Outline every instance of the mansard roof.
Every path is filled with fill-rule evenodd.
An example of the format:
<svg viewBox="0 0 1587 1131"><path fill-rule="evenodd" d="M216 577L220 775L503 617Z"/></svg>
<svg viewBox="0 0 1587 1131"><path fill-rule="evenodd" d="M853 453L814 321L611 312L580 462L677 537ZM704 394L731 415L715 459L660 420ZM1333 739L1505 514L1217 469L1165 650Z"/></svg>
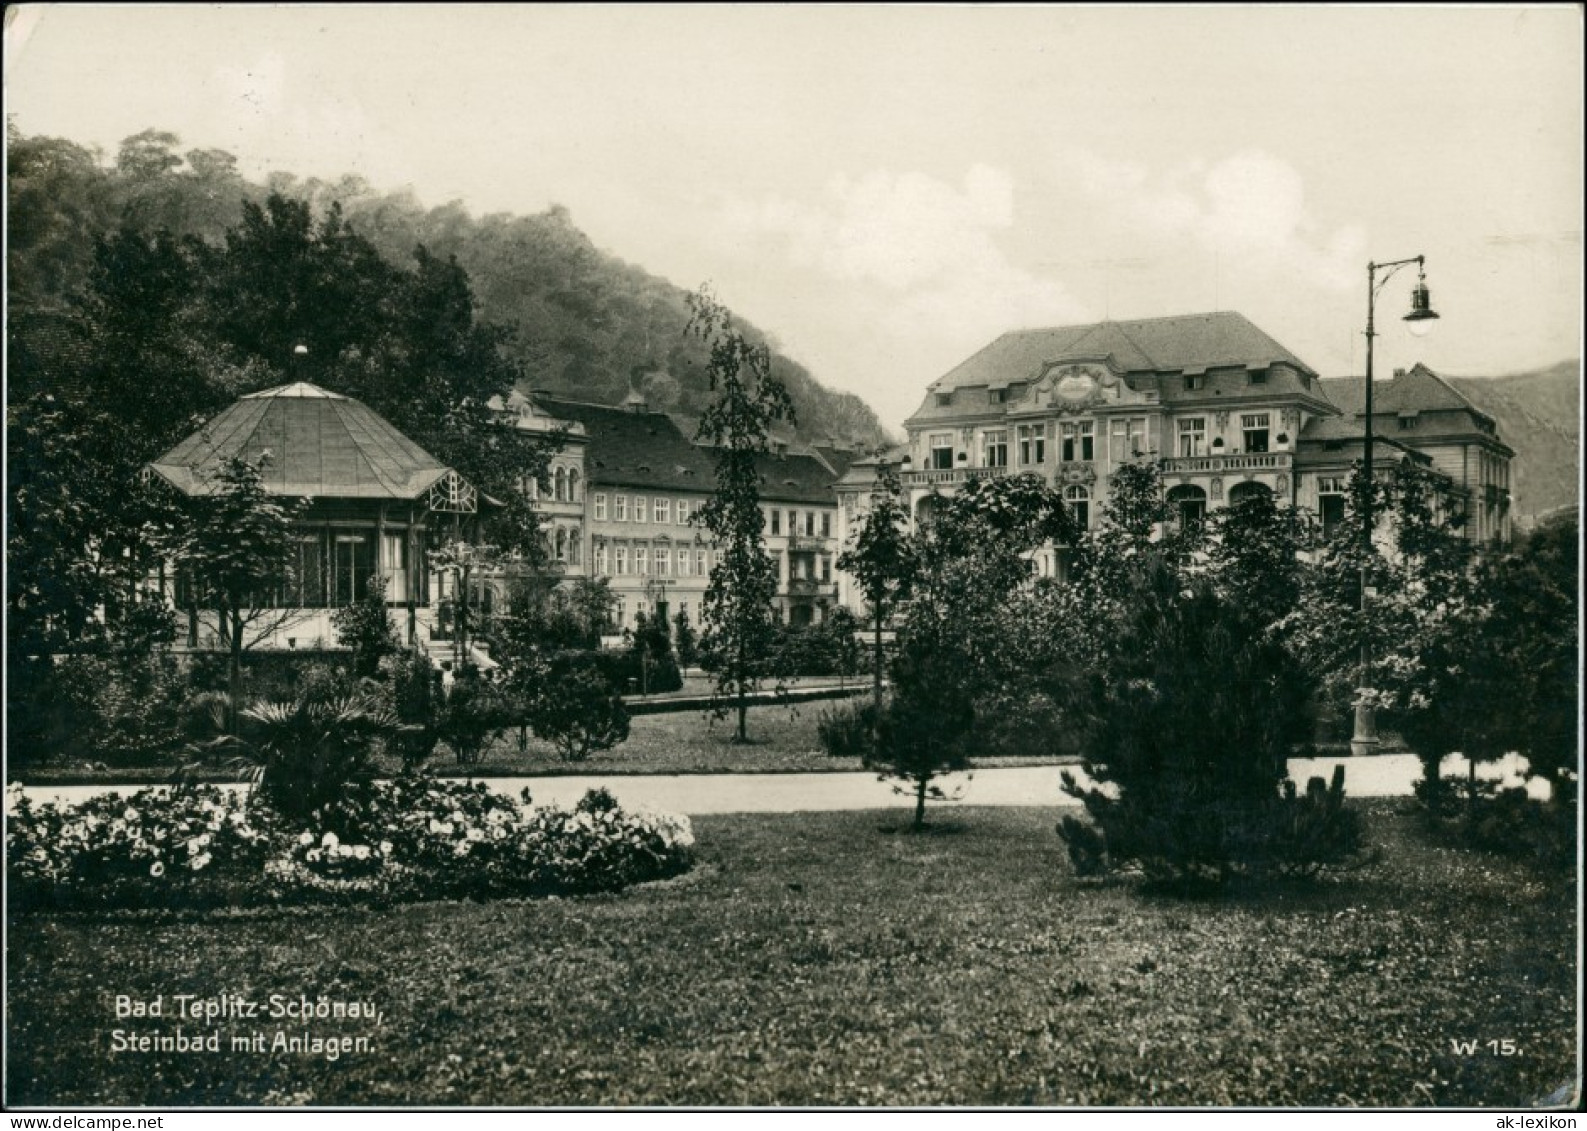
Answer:
<svg viewBox="0 0 1587 1131"><path fill-rule="evenodd" d="M1164 401L1197 400L1237 391L1268 400L1297 395L1314 397L1312 368L1241 314L1227 311L1015 331L1004 334L931 384L924 404L912 419L924 420L940 416L973 414L1004 415L1004 406L964 404L937 407L935 396L963 389L996 389L1035 382L1053 365L1073 361L1104 361L1136 387L1165 377L1204 376L1204 389L1187 395L1183 387L1162 386ZM1272 374L1268 384L1248 390L1243 375L1253 370Z"/></svg>
<svg viewBox="0 0 1587 1131"><path fill-rule="evenodd" d="M207 492L221 463L237 456L261 464L264 487L273 494L317 498L415 499L450 470L362 402L302 381L245 395L188 438L150 464L151 469L190 496Z"/></svg>

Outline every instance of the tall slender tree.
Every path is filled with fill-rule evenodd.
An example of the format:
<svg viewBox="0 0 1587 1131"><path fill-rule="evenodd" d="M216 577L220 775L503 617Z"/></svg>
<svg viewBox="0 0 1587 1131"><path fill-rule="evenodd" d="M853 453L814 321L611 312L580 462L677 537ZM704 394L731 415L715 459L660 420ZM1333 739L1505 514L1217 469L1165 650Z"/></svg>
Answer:
<svg viewBox="0 0 1587 1131"><path fill-rule="evenodd" d="M907 598L917 567L917 557L908 531L909 515L896 469L884 461L879 461L876 480L868 510L855 536L853 546L838 557L838 567L856 578L867 602L873 633L873 693L876 718L881 718L884 658L882 630L898 602Z"/></svg>
<svg viewBox="0 0 1587 1131"><path fill-rule="evenodd" d="M793 421L794 410L786 389L772 374L770 353L766 345L753 343L734 328L730 313L705 286L690 296L690 331L708 345L708 379L714 398L700 418L697 437L715 446L716 488L710 500L696 512L695 520L713 535L716 560L710 574L703 610L712 652L718 657L713 706L719 717L727 715L731 701L737 714L736 741L747 742L748 695L758 688L775 635L773 604L777 586L776 567L764 544L757 457L767 451L769 430L777 421Z"/></svg>

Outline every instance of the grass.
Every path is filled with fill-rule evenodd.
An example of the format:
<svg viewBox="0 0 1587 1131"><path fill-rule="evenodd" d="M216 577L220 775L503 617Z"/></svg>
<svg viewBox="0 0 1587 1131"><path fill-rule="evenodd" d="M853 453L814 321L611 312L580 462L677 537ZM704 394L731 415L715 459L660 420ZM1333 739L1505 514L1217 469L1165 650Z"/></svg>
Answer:
<svg viewBox="0 0 1587 1131"><path fill-rule="evenodd" d="M1575 1074L1575 885L1508 860L1430 846L1392 802L1365 805L1381 862L1317 887L1280 887L1201 902L1149 896L1127 881L1091 887L1073 879L1047 810L962 809L936 816L928 835L908 835L905 811L698 819L699 865L691 875L611 897L193 917L37 915L10 923L7 1100L14 1104L980 1105L1530 1106ZM372 999L384 1023L317 1022L323 1034L370 1035L373 1048L334 1061L296 1054L111 1054L110 1030L151 1023L114 1020L114 997L181 993ZM1516 1056L1493 1056L1481 1042L1515 1040ZM221 1032L277 1028L275 1021L231 1022ZM1478 1041L1475 1054L1454 1052L1455 1041Z"/></svg>
<svg viewBox="0 0 1587 1131"><path fill-rule="evenodd" d="M460 768L446 748L440 746L427 764L440 774L466 773L470 776L535 776L590 773L621 774L742 773L859 771L862 767L859 758L830 758L821 747L816 725L823 711L836 709L844 702L824 700L786 706L768 705L750 707L748 715L749 744L735 743L735 718L715 719L700 711L634 716L628 741L610 750L594 752L586 761L566 761L554 747L531 736L525 751L519 752L514 732L509 732L487 749L482 763ZM175 763L164 765L86 770L78 766L11 766L10 774L28 784L162 783L170 780ZM977 767L1044 764L1067 760L1059 757L1004 757L975 758ZM381 763L383 772L396 772L399 764L394 759ZM229 780L236 775L200 774L203 780Z"/></svg>

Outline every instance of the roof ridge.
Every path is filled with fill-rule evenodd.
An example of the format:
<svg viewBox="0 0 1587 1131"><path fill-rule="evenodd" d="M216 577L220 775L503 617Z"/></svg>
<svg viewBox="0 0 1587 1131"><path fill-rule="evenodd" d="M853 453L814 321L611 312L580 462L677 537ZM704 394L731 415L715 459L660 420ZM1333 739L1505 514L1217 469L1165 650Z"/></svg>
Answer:
<svg viewBox="0 0 1587 1131"><path fill-rule="evenodd" d="M1406 371L1407 375L1419 371L1432 379L1454 396L1471 411L1486 419L1492 419L1488 414L1442 376L1419 360L1410 370Z"/></svg>

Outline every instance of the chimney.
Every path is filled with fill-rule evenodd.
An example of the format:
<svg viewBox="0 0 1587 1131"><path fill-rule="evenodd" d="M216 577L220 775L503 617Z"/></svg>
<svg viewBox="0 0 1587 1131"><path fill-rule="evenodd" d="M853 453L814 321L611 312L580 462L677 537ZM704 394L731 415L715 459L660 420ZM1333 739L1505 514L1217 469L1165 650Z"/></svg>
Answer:
<svg viewBox="0 0 1587 1131"><path fill-rule="evenodd" d="M1393 377L1396 379L1406 376L1406 370L1402 367L1396 367L1393 372Z"/></svg>

